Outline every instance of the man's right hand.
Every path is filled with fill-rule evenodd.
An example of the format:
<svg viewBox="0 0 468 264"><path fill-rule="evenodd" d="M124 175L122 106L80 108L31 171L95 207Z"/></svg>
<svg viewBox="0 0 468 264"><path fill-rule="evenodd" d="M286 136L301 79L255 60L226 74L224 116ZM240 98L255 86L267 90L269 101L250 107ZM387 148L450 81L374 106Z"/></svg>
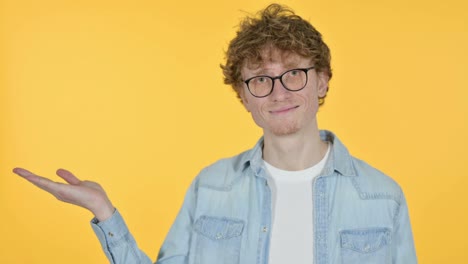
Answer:
<svg viewBox="0 0 468 264"><path fill-rule="evenodd" d="M58 169L56 174L66 181L69 184L55 182L43 177L37 175L27 170L20 168L14 168L13 172L24 178L38 187L54 195L58 200L85 208L91 211L99 221L103 221L111 217L115 209L106 194L104 190L98 183L90 181L81 181L70 172L63 169Z"/></svg>

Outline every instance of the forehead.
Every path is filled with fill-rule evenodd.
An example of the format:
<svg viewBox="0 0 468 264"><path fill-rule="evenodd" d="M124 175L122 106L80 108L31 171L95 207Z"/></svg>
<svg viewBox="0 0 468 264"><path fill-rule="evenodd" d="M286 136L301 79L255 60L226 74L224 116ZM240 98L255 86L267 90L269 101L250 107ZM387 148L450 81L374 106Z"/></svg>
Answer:
<svg viewBox="0 0 468 264"><path fill-rule="evenodd" d="M305 66L308 66L313 59L304 57L292 51L286 51L273 47L267 47L260 50L258 58L250 58L246 59L242 68L244 72L247 70L253 73L259 73L268 69L270 65L280 65L286 69Z"/></svg>

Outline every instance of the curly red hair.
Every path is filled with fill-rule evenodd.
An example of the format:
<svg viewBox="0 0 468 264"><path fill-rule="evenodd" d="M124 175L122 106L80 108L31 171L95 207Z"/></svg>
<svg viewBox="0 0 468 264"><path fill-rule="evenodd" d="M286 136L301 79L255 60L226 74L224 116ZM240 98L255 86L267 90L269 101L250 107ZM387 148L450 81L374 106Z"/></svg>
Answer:
<svg viewBox="0 0 468 264"><path fill-rule="evenodd" d="M221 66L224 76L224 83L232 86L240 99L239 93L243 83L241 75L241 69L247 61L250 63L262 63L262 52L265 48L270 47L276 48L282 51L292 52L307 58L311 58L318 72L325 72L331 79L332 73L330 62L331 58L329 48L324 42L321 35L310 23L294 13L290 8L277 4L272 4L260 11L254 16L249 16L241 21L236 37L230 42L226 55L226 64ZM323 104L325 96L319 99L319 103Z"/></svg>

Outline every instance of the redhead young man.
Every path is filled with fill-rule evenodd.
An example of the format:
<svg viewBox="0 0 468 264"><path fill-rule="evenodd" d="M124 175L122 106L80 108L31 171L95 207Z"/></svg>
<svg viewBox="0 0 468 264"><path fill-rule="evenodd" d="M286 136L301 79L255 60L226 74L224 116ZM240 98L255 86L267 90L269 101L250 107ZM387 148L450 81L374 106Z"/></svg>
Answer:
<svg viewBox="0 0 468 264"><path fill-rule="evenodd" d="M364 162L351 156L342 142L330 131L319 130L316 115L327 94L329 81L331 77L330 52L321 35L312 25L289 9L273 3L255 16L244 18L236 35L229 45L226 62L222 67L226 83L232 86L243 105L263 132L263 136L253 148L233 157L221 160L205 168L193 181L186 195L183 205L160 250L156 263L165 264L200 264L239 263L274 264L295 263L336 264L340 263L405 264L417 263L406 201L401 189L393 180ZM84 207L96 215L91 224L110 262L117 264L148 264L152 262L138 247L119 212L113 205L99 184L80 180L66 170L60 170L56 173L70 184L59 184L20 168L13 171L63 201Z"/></svg>

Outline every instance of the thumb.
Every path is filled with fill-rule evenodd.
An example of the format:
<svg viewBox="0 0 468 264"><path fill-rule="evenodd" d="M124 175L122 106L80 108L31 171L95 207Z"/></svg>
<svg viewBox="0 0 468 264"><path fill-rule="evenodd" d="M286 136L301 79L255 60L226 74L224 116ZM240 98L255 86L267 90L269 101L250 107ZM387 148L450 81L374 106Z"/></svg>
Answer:
<svg viewBox="0 0 468 264"><path fill-rule="evenodd" d="M72 185L76 185L80 183L81 181L70 172L68 170L62 169L58 169L56 173L59 176L63 179L68 183Z"/></svg>

